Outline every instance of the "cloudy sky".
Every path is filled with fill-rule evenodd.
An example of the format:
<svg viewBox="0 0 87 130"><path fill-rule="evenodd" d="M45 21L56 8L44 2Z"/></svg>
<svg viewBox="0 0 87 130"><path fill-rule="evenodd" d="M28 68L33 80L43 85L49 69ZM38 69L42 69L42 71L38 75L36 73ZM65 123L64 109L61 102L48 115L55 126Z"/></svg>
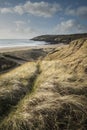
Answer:
<svg viewBox="0 0 87 130"><path fill-rule="evenodd" d="M30 38L38 35L47 34L60 34L79 33L86 33L87 31L87 0L0 0L0 39L20 38Z"/></svg>

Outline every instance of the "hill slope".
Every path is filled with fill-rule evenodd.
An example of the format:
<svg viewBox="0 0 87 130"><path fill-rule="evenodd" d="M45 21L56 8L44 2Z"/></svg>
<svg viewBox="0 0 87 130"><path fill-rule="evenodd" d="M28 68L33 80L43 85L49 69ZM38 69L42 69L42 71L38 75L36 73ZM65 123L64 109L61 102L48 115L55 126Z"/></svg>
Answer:
<svg viewBox="0 0 87 130"><path fill-rule="evenodd" d="M86 38L87 37L87 33L83 33L85 34L78 34L64 35L44 35L38 36L32 39L32 40L39 41L45 41L50 43L51 44L56 44L63 43L68 44L72 41L80 38Z"/></svg>
<svg viewBox="0 0 87 130"><path fill-rule="evenodd" d="M0 119L0 130L55 130L86 130L87 128L87 39L80 39L70 43L70 44L65 46L61 48L57 48L53 51L48 54L42 61L32 62L27 63L13 70L6 74L1 75L0 78L0 112L2 113Z"/></svg>

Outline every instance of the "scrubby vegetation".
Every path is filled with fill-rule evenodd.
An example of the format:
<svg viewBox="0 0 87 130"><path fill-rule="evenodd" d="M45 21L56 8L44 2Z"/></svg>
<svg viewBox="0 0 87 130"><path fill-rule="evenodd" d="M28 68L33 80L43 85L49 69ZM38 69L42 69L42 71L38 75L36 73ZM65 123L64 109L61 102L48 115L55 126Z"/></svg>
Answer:
<svg viewBox="0 0 87 130"><path fill-rule="evenodd" d="M87 39L78 39L80 40L72 41L70 44L63 47L57 48L51 52L42 60L40 60L36 62L30 62L26 63L19 67L7 73L0 76L0 130L86 130L87 128Z"/></svg>
<svg viewBox="0 0 87 130"><path fill-rule="evenodd" d="M76 34L62 35L44 35L38 36L32 39L32 40L39 41L45 41L50 43L51 44L58 44L63 43L68 44L72 41L80 38L86 38L87 37L87 33L83 33L85 34Z"/></svg>

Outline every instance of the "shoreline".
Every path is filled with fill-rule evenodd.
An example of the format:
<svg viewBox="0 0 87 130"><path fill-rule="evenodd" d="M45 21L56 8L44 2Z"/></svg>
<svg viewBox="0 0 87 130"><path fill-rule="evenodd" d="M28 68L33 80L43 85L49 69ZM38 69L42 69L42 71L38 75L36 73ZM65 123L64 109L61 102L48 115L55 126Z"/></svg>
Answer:
<svg viewBox="0 0 87 130"><path fill-rule="evenodd" d="M64 46L64 44L46 44L48 45L44 45L32 46L24 46L10 47L1 47L0 49L0 53L9 52L20 51L24 50L23 51L25 50L34 49L41 49L50 48L54 48Z"/></svg>

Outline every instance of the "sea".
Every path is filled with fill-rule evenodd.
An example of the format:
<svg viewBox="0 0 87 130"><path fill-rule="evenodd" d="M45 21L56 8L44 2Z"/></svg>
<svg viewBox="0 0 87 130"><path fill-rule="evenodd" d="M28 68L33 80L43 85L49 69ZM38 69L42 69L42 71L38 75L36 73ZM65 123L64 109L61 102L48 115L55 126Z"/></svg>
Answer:
<svg viewBox="0 0 87 130"><path fill-rule="evenodd" d="M42 41L35 41L27 39L0 39L0 48L14 47L24 47L22 46L26 47L24 46L28 47L26 46L30 47L28 46L33 46L46 45L46 42Z"/></svg>

